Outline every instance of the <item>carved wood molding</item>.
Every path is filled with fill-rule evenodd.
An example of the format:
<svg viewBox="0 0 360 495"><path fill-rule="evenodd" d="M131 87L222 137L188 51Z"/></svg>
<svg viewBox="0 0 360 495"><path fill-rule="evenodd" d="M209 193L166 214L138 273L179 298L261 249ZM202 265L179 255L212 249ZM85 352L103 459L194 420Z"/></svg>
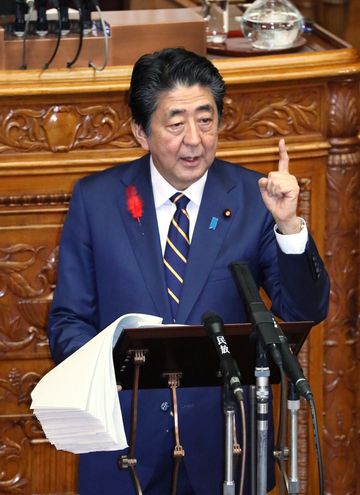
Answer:
<svg viewBox="0 0 360 495"><path fill-rule="evenodd" d="M299 490L299 494L304 495L308 495L308 470L309 460L308 443L309 434L308 417L308 406L302 400L298 418L298 468ZM300 177L298 180L300 188L298 207L298 214L305 219L308 225L312 224L310 216L311 206L312 182L311 178L305 177ZM302 347L299 357L299 361L301 366L304 371L305 376L308 376L309 360L309 352L310 352L308 340L306 340Z"/></svg>
<svg viewBox="0 0 360 495"><path fill-rule="evenodd" d="M256 92L229 93L225 99L220 138L222 140L233 140L258 138L262 139L276 136L322 134L321 117L323 104L321 94L321 85L306 88L282 90L278 89L270 90L267 94Z"/></svg>
<svg viewBox="0 0 360 495"><path fill-rule="evenodd" d="M42 431L40 425L34 416L26 414L15 416L0 416L0 494L27 495L37 493L57 494L64 493L76 495L78 493L76 488L77 456L66 452L56 451L54 447L49 444ZM51 470L52 468L60 474L60 479L54 479L41 471ZM58 460L58 464L54 464L54 457ZM70 486L64 489L64 484L68 483Z"/></svg>
<svg viewBox="0 0 360 495"><path fill-rule="evenodd" d="M18 404L24 404L31 405L31 398L30 394L35 386L41 378L40 374L36 372L30 372L22 373L18 368L11 368L8 373L8 376L4 379L0 379L0 402L10 402L14 401Z"/></svg>
<svg viewBox="0 0 360 495"><path fill-rule="evenodd" d="M330 138L345 138L350 140L350 144L355 142L353 138L356 140L357 132L357 127L359 124L359 108L358 104L359 92L358 81L349 79L338 82L329 83L330 94L329 99L329 122L328 134Z"/></svg>
<svg viewBox="0 0 360 495"><path fill-rule="evenodd" d="M357 351L359 344L359 335L357 329L357 317L359 310L359 228L360 154L357 130L360 121L358 104L359 98L359 88L356 80L329 83L329 132L331 148L329 154L327 182L326 254L325 259L332 283L329 315L325 323L324 362L324 458L326 485L324 490L329 494L356 494L357 472L356 461L359 457L359 445L357 435L359 424L355 413L358 402L359 373Z"/></svg>
<svg viewBox="0 0 360 495"><path fill-rule="evenodd" d="M311 214L310 216L311 208L312 181L311 177L299 177L298 181L300 189L298 204L298 211L299 215L305 219L308 225L311 225Z"/></svg>
<svg viewBox="0 0 360 495"><path fill-rule="evenodd" d="M8 247L0 247L0 300L2 307L0 314L0 357L8 359L18 351L31 348L36 353L43 347L48 355L46 329L48 313L53 289L55 285L58 250L56 249L49 253L49 249L44 246L36 247L25 244L18 244Z"/></svg>
<svg viewBox="0 0 360 495"><path fill-rule="evenodd" d="M41 444L48 444L48 440L46 439L39 423L35 417L31 415L21 415L10 417L0 417L0 494L28 494L33 492L29 490L31 479L35 475L31 470L31 458L36 454L31 452L33 446Z"/></svg>
<svg viewBox="0 0 360 495"><path fill-rule="evenodd" d="M41 105L36 104L25 107L1 107L0 112L0 153L49 152L57 153L88 149L115 149L120 148L125 149L139 148L131 132L129 111L126 103L113 103L92 105L86 104ZM269 91L267 95L255 92L245 92L228 96L225 101L220 140L226 141L239 139L266 138L277 136L316 134L321 134L321 117L322 113L321 86L310 86L305 90L301 88Z"/></svg>
<svg viewBox="0 0 360 495"><path fill-rule="evenodd" d="M1 474L0 479L0 493L7 494L13 494L26 493L26 488L29 484L29 480L27 470L27 460L29 456L29 440L25 432L25 425L29 418L24 419L15 419L8 421L0 421L0 470Z"/></svg>
<svg viewBox="0 0 360 495"><path fill-rule="evenodd" d="M2 107L0 111L0 153L11 152L68 152L74 150L95 148L99 147L106 148L111 143L112 148L129 148L138 147L131 133L129 111L125 103L101 104L92 105L88 104L38 105L30 105L26 107Z"/></svg>
<svg viewBox="0 0 360 495"><path fill-rule="evenodd" d="M61 193L63 194L45 194L23 195L0 196L0 207L16 207L39 206L45 206L68 205L72 194Z"/></svg>

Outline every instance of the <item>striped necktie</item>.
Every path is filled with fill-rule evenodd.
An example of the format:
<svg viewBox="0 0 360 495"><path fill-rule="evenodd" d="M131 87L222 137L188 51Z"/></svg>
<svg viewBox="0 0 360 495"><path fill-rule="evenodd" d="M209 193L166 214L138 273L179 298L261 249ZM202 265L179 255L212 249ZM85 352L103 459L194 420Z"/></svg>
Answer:
<svg viewBox="0 0 360 495"><path fill-rule="evenodd" d="M176 206L176 210L170 224L165 248L164 259L168 293L172 312L173 321L175 322L178 307L180 299L190 242L189 237L189 216L186 210L189 199L184 194L177 192L170 199Z"/></svg>

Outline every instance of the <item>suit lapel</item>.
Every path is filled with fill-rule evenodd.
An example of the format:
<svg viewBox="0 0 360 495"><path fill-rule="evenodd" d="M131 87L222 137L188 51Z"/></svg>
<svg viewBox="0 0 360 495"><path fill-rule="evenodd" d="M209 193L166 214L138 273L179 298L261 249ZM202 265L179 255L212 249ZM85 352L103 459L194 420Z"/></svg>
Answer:
<svg viewBox="0 0 360 495"><path fill-rule="evenodd" d="M224 166L216 160L209 170L190 250L187 269L177 318L178 322L185 322L189 315L206 283L239 205L236 195L229 194L237 186L224 172ZM120 205L122 219L141 272L145 285L151 296L159 315L163 317L164 322L171 322L170 304L168 299L163 262L150 176L149 156L145 156L136 163L131 165L122 178L124 186L124 199L126 195L126 187L133 184L144 202L143 213L140 225L127 210L126 201L122 201ZM216 228L211 228L212 218L217 218ZM231 211L231 216L227 219L224 214L225 209Z"/></svg>
<svg viewBox="0 0 360 495"><path fill-rule="evenodd" d="M238 208L238 202L233 195L228 194L237 185L226 178L223 173L221 164L216 161L209 170L209 171L190 249L187 270L185 277L178 314L178 321L182 323L186 321L202 290L206 282ZM226 217L223 213L227 210L231 212L230 217Z"/></svg>
<svg viewBox="0 0 360 495"><path fill-rule="evenodd" d="M132 165L122 179L124 184L124 198L126 195L126 187L130 185L135 186L139 195L143 201L143 214L140 223L135 219L131 215L127 210L126 201L123 201L121 205L121 212L125 227L128 236L146 286L151 296L160 316L163 317L165 322L171 321L170 307L167 294L164 270L155 209L150 176L149 158L147 155L137 163Z"/></svg>

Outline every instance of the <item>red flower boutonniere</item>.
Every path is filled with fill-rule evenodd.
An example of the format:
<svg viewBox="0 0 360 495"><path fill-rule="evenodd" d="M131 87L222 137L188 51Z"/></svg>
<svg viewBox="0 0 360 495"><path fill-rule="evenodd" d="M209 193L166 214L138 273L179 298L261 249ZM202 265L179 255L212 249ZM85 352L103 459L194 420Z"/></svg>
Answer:
<svg viewBox="0 0 360 495"><path fill-rule="evenodd" d="M126 188L126 194L127 208L129 212L132 216L135 219L140 223L141 218L143 213L143 201L141 197L139 196L135 187L131 185Z"/></svg>

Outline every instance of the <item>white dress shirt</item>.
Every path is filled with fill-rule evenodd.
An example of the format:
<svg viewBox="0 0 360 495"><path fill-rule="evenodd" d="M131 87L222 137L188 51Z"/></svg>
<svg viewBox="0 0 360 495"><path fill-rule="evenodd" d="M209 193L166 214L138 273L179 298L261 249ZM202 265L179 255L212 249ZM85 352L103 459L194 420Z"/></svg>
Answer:
<svg viewBox="0 0 360 495"><path fill-rule="evenodd" d="M171 220L177 207L171 202L169 198L178 191L165 180L155 167L152 158L150 158L150 165L151 179L157 219L162 251L163 255L165 251L166 240ZM190 221L189 229L190 243L192 238L199 210L208 172L206 172L202 177L182 192L190 199L186 209L189 215ZM300 254L304 252L308 238L308 232L306 223L299 233L288 235L278 233L275 225L274 229L275 235L280 248L285 254Z"/></svg>

